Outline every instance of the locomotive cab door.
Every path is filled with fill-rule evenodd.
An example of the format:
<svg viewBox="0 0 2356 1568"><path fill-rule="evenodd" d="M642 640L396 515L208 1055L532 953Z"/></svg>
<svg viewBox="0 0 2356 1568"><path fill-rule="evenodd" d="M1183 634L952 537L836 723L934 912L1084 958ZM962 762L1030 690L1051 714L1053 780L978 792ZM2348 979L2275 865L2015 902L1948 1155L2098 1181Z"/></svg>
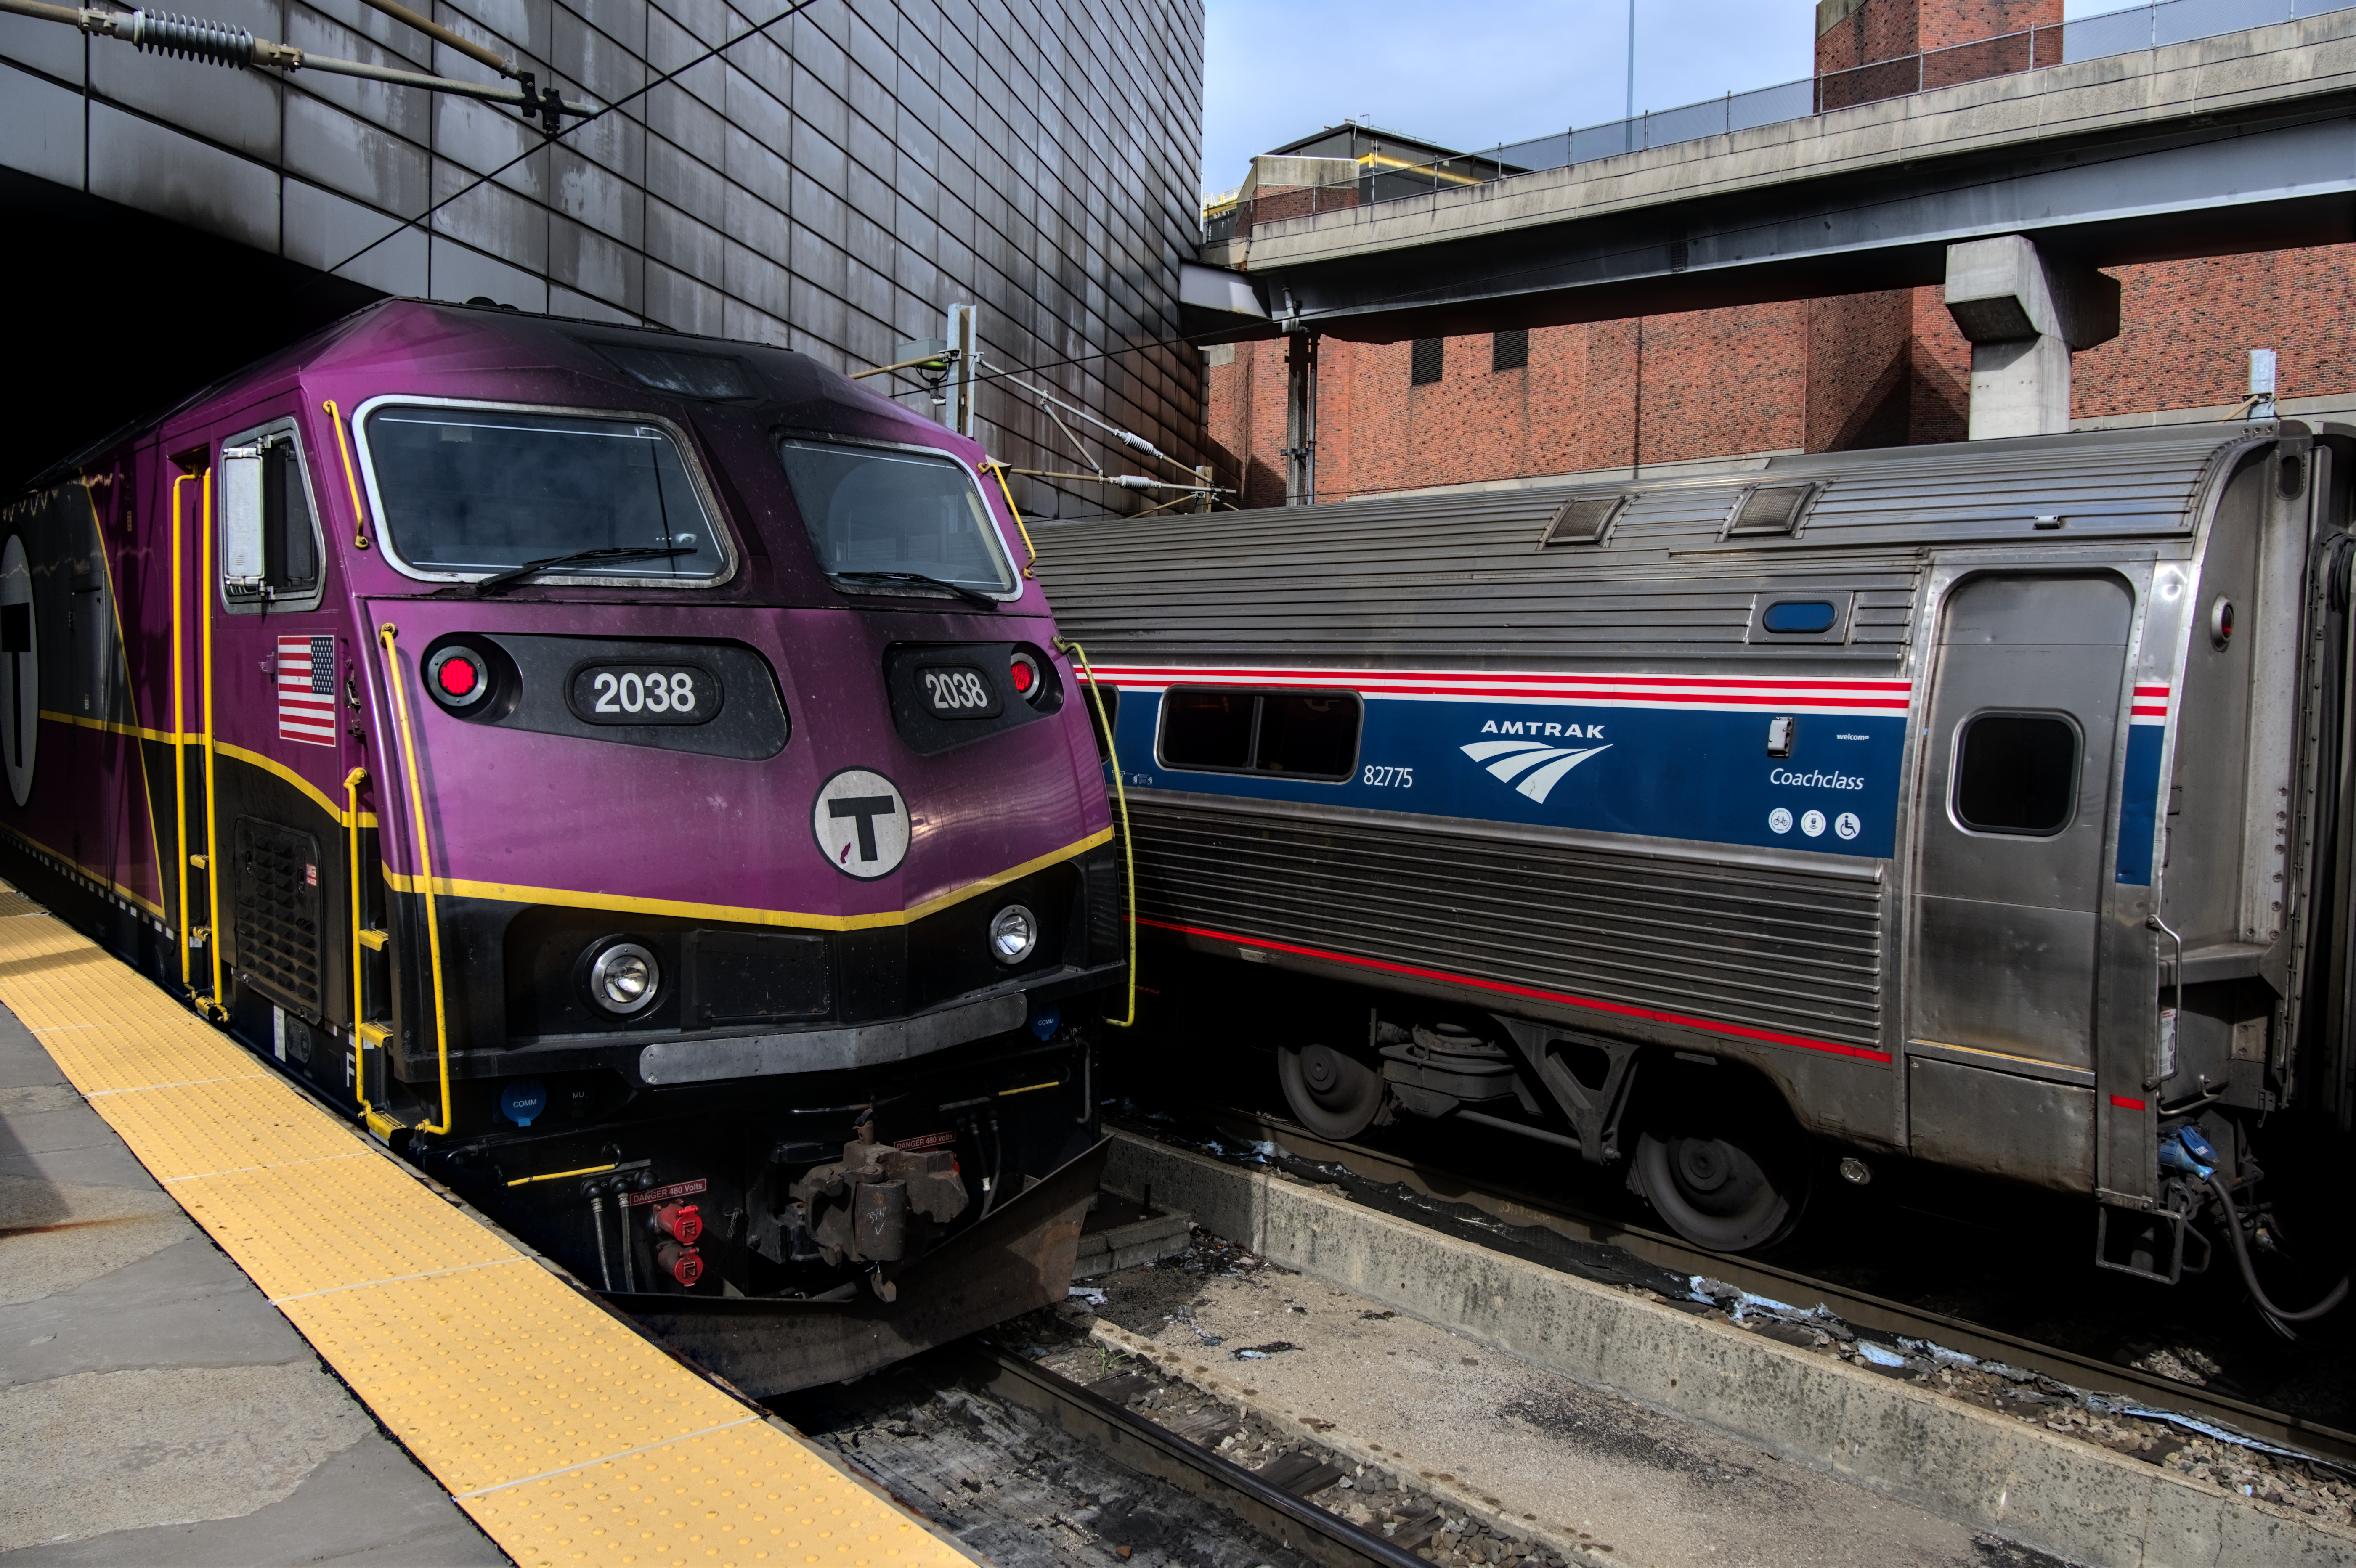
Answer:
<svg viewBox="0 0 2356 1568"><path fill-rule="evenodd" d="M1909 1131L1913 1152L1925 1157L2068 1190L2085 1191L2093 1183L2097 952L2113 764L2133 600L2128 585L2113 574L1986 574L1964 580L1944 606L1917 800L1909 997Z"/></svg>
<svg viewBox="0 0 2356 1568"><path fill-rule="evenodd" d="M311 473L294 420L284 416L230 435L220 446L209 581L199 583L209 647L204 698L212 741L209 851L218 870L215 936L223 972L216 1000L230 1008L232 1025L242 1037L333 1090L345 1087L337 1052L324 1031L348 1015L343 995L344 823L339 805L345 746L340 696L347 637L325 594L326 553Z"/></svg>

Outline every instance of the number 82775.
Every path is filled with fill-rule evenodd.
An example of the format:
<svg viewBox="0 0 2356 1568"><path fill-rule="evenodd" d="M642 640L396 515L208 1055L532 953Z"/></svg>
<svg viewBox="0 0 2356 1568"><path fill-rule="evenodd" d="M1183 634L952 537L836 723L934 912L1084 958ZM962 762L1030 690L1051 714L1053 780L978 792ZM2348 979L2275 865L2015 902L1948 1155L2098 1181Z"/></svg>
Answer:
<svg viewBox="0 0 2356 1568"><path fill-rule="evenodd" d="M1364 784L1376 787L1412 788L1414 784L1412 767L1369 765L1364 768L1361 781Z"/></svg>

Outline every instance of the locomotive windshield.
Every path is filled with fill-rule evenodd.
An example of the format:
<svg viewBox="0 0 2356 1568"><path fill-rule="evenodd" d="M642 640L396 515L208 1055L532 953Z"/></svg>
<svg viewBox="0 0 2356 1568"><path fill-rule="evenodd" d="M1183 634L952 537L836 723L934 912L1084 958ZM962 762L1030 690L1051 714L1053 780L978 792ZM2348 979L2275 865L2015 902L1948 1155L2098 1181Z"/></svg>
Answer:
<svg viewBox="0 0 2356 1568"><path fill-rule="evenodd" d="M635 420L415 404L376 407L363 421L367 457L390 548L399 562L420 575L474 578L579 552L627 549L616 559L565 560L543 579L617 578L637 581L706 583L723 576L729 565L726 546L698 493L675 438L660 426Z"/></svg>
<svg viewBox="0 0 2356 1568"><path fill-rule="evenodd" d="M1005 594L1016 587L1013 572L972 474L947 455L788 438L780 442L780 453L799 510L823 570L835 578L922 578L965 589Z"/></svg>

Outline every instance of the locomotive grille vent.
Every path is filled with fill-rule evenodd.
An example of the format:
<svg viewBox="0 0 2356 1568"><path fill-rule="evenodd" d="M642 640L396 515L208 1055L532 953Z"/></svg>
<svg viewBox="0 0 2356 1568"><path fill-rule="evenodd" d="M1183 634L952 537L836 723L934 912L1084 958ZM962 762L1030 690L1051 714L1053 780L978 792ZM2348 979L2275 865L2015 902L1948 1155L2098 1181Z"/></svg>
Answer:
<svg viewBox="0 0 2356 1568"><path fill-rule="evenodd" d="M266 994L316 1022L322 1019L322 938L318 841L311 833L251 818L240 818L234 830L238 873L232 931L239 970Z"/></svg>
<svg viewBox="0 0 2356 1568"><path fill-rule="evenodd" d="M1814 485L1757 485L1744 491L1733 509L1726 532L1729 537L1744 536L1791 535L1795 532L1821 487Z"/></svg>
<svg viewBox="0 0 2356 1568"><path fill-rule="evenodd" d="M1612 526L1634 497L1631 495L1573 497L1564 502L1552 517L1541 540L1541 548L1603 544Z"/></svg>

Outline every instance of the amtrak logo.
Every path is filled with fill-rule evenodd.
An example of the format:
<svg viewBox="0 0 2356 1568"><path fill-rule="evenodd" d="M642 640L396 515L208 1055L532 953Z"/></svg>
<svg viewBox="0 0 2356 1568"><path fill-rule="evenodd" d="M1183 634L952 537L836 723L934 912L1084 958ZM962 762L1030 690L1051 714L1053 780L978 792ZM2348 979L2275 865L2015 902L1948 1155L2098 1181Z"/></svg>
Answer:
<svg viewBox="0 0 2356 1568"><path fill-rule="evenodd" d="M1502 740L1477 741L1459 748L1499 780L1514 784L1517 791L1536 802L1545 804L1551 791L1571 770L1611 746L1607 744L1576 749L1552 746L1540 741Z"/></svg>

